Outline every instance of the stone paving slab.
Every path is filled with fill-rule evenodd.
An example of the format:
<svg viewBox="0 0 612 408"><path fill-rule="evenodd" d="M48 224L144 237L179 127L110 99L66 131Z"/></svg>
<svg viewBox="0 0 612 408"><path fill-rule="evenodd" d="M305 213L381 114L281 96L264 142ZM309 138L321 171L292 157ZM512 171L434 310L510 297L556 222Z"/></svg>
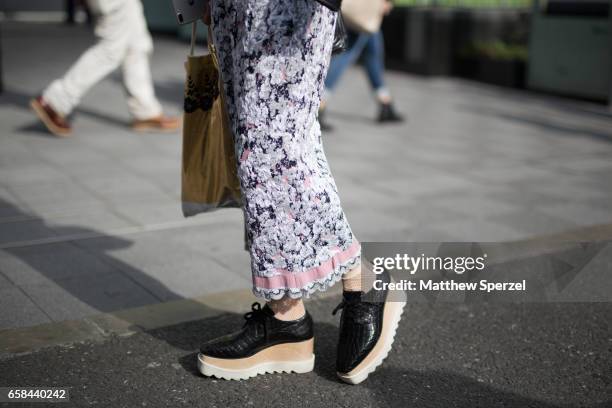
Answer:
<svg viewBox="0 0 612 408"><path fill-rule="evenodd" d="M3 310L0 314L0 327L5 328L10 327L33 326L44 323L51 322L51 319L25 294L23 290L15 286L0 288L0 310Z"/></svg>
<svg viewBox="0 0 612 408"><path fill-rule="evenodd" d="M103 275L61 279L45 284L20 286L33 302L43 310L54 321L82 318L99 312L106 312L145 305L158 302L157 298L145 288L135 282L127 276L119 272Z"/></svg>
<svg viewBox="0 0 612 408"><path fill-rule="evenodd" d="M47 238L55 236L57 235L52 229L45 226L38 220L24 220L26 221L10 222L3 223L2 228L0 231L0 244L23 241L30 239Z"/></svg>
<svg viewBox="0 0 612 408"><path fill-rule="evenodd" d="M0 256L3 261L3 273L17 285L42 283L51 280L57 281L65 279L106 275L115 271L112 266L95 256L69 242L46 245L27 246L2 250Z"/></svg>
<svg viewBox="0 0 612 408"><path fill-rule="evenodd" d="M104 249L114 246L111 241L115 238L101 238L82 241L80 245L116 267L164 300L173 300L180 296L192 297L217 291L222 288L229 290L247 287L251 283L247 276L249 264L246 256L241 257L242 262L239 268L234 269L223 263L230 259L228 255L219 257L219 261L208 243L221 238L217 235L212 237L204 228L193 229L179 229L162 234L150 233L134 237L133 244L128 247L108 252ZM157 290L151 289L152 281L164 282ZM190 246L182 244L186 239L193 241ZM234 249L233 253L242 251L239 247ZM172 276L172 281L168 280L167 276Z"/></svg>

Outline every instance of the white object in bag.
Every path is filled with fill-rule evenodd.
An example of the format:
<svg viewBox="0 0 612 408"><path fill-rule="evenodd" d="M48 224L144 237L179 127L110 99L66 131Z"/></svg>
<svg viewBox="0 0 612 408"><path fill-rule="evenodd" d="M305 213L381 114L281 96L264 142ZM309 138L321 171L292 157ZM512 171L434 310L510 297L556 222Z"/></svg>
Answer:
<svg viewBox="0 0 612 408"><path fill-rule="evenodd" d="M385 0L343 0L341 8L342 13L345 23L349 28L360 32L373 33L377 32L380 29L384 15Z"/></svg>

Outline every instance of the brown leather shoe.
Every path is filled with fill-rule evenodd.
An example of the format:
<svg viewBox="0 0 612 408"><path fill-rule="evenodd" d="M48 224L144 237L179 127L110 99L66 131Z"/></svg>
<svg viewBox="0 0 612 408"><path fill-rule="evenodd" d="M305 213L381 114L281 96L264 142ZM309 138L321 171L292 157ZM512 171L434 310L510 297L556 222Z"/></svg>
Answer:
<svg viewBox="0 0 612 408"><path fill-rule="evenodd" d="M181 126L181 121L179 117L164 116L163 114L156 117L148 119L140 120L134 120L132 124L132 128L137 131L142 132L172 132L177 130Z"/></svg>
<svg viewBox="0 0 612 408"><path fill-rule="evenodd" d="M30 101L30 106L49 131L56 136L61 137L65 137L71 135L72 129L70 125L64 117L53 109L40 95L38 97Z"/></svg>

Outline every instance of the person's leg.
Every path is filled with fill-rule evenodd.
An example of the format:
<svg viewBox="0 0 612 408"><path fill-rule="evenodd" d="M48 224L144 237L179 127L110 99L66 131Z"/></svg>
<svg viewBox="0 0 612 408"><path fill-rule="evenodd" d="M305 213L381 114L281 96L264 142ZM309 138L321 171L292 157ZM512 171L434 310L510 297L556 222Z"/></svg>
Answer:
<svg viewBox="0 0 612 408"><path fill-rule="evenodd" d="M355 63L362 52L367 42L367 35L357 33L349 31L348 34L348 46L346 50L338 55L334 55L331 60L325 81L325 88L326 92L331 92L336 86L346 69Z"/></svg>
<svg viewBox="0 0 612 408"><path fill-rule="evenodd" d="M343 275L342 279L343 289L345 291L349 291L358 292L362 291L362 285L361 264L360 264Z"/></svg>
<svg viewBox="0 0 612 408"><path fill-rule="evenodd" d="M263 0L240 2L217 0L213 2L214 39L218 52L229 117L233 129L247 228L254 294L269 301L264 307L254 303L241 332L209 341L201 347L197 362L201 373L222 378L246 378L272 370L304 372L311 371L314 363L312 320L308 312L295 320L302 302L289 299L300 299L325 290L349 273L342 301L334 311L342 310L336 367L339 377L352 384L360 383L379 365L389 352L404 304L387 302L387 291L360 290L349 283L360 274L361 246L353 234L341 206L336 185L323 150L321 130L315 121L331 50L335 13L315 2L288 0ZM391 282L387 272L377 276L384 282ZM284 309L292 314L283 320Z"/></svg>
<svg viewBox="0 0 612 408"><path fill-rule="evenodd" d="M378 30L378 32L368 35L366 44L364 50L364 63L367 75L372 88L376 94L377 99L382 103L389 103L391 99L389 91L385 86L384 77L384 42L382 32Z"/></svg>
<svg viewBox="0 0 612 408"><path fill-rule="evenodd" d="M132 31L130 43L122 63L123 82L128 95L128 107L131 114L135 119L147 119L162 115L162 107L155 95L150 65L150 55L153 50L153 42L147 28L143 13L142 6L139 1L127 0L133 2L129 11L126 17L129 21Z"/></svg>
<svg viewBox="0 0 612 408"><path fill-rule="evenodd" d="M275 314L275 318L281 320L286 321L290 321L298 319L305 315L305 307L302 299L293 299L286 296L279 300L273 300L268 303L270 307Z"/></svg>
<svg viewBox="0 0 612 408"><path fill-rule="evenodd" d="M384 41L382 31L381 30L368 36L368 40L364 50L364 64L369 81L379 104L379 111L378 122L398 122L404 119L396 113L392 103L392 98L389 89L385 86L384 75Z"/></svg>
<svg viewBox="0 0 612 408"><path fill-rule="evenodd" d="M123 81L128 97L127 101L129 110L134 119L132 129L139 131L174 131L181 125L178 117L164 116L161 104L155 95L150 63L150 56L153 50L153 42L147 27L142 5L139 0L124 0L131 3L126 18L131 28L130 43L122 64Z"/></svg>
<svg viewBox="0 0 612 408"><path fill-rule="evenodd" d="M203 375L217 375L223 378L242 378L266 372L266 367L303 372L311 370L314 359L312 344L312 320L300 300L317 291L322 291L339 281L344 273L360 262L360 246L354 237L342 211L335 184L322 150L320 130L315 121L331 52L335 14L314 1L268 0L233 2L213 1L212 19L230 121L234 131L238 171L244 203L255 294L268 302L262 309L255 305L243 330L234 336L217 339L203 345L197 362Z"/></svg>
<svg viewBox="0 0 612 408"><path fill-rule="evenodd" d="M332 57L325 80L325 85L323 94L321 98L321 105L318 114L318 120L322 130L327 131L334 129L328 122L326 118L326 109L327 103L331 96L333 91L347 68L354 64L363 50L367 40L367 36L352 31L348 31L348 46L345 51Z"/></svg>
<svg viewBox="0 0 612 408"><path fill-rule="evenodd" d="M47 101L50 106L63 116L69 115L79 103L83 95L94 85L118 67L125 53L125 47L112 41L101 39L98 43L86 51L67 72L63 77L52 82L43 92L43 98Z"/></svg>
<svg viewBox="0 0 612 408"><path fill-rule="evenodd" d="M99 39L96 44L85 52L73 65L63 77L54 81L37 97L29 103L38 117L51 133L57 136L66 136L70 134L72 129L66 117L72 112L83 96L91 87L116 68L120 63L126 51L128 35L121 27L122 16L121 9L114 9L100 15L97 22L96 33Z"/></svg>
<svg viewBox="0 0 612 408"><path fill-rule="evenodd" d="M66 22L68 24L74 24L75 22L76 6L76 0L65 0Z"/></svg>
<svg viewBox="0 0 612 408"><path fill-rule="evenodd" d="M127 101L129 110L132 116L138 120L144 120L160 116L162 113L162 107L155 95L152 80L149 62L149 56L147 52L137 49L130 48L127 53L122 64L122 69L124 85L128 96Z"/></svg>
<svg viewBox="0 0 612 408"><path fill-rule="evenodd" d="M320 128L316 125L316 115L329 63L336 14L315 2L288 0L264 0L226 3L218 0L213 2L214 42L217 47L230 121L234 130L238 171L244 203L255 294L269 300L288 296L295 299L305 297L338 281L347 270L359 262L360 246L354 237L342 209L335 184L323 151Z"/></svg>
<svg viewBox="0 0 612 408"><path fill-rule="evenodd" d="M69 115L79 102L84 94L94 85L118 67L125 56L128 46L129 32L126 28L124 6L99 16L96 26L97 42L83 54L79 58L62 78L55 80L43 91L42 98L59 114L65 116Z"/></svg>

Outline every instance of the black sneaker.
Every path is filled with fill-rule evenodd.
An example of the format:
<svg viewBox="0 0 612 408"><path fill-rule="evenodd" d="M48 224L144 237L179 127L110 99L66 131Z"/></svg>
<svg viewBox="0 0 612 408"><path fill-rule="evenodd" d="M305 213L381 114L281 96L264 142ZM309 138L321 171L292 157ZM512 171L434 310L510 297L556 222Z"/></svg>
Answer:
<svg viewBox="0 0 612 408"><path fill-rule="evenodd" d="M392 104L390 103L380 103L379 114L377 121L380 123L384 123L403 122L404 118L396 112Z"/></svg>
<svg viewBox="0 0 612 408"><path fill-rule="evenodd" d="M235 333L212 340L201 346L198 358L198 368L203 375L232 380L246 379L260 374L276 372L289 372L304 373L312 371L314 364L313 346L314 342L313 324L312 319L308 312L299 319L291 321L282 321L275 318L273 312L267 305L262 308L259 303L253 303L252 311L244 315L246 321L241 330Z"/></svg>
<svg viewBox="0 0 612 408"><path fill-rule="evenodd" d="M334 314L342 308L336 366L338 376L344 381L351 384L358 384L366 379L382 362L387 356L391 348L394 338L405 304L405 297L392 302L387 302L388 289L377 291L373 289L368 293L343 291L343 299L333 312ZM386 271L376 277L384 282L390 282L391 278Z"/></svg>

